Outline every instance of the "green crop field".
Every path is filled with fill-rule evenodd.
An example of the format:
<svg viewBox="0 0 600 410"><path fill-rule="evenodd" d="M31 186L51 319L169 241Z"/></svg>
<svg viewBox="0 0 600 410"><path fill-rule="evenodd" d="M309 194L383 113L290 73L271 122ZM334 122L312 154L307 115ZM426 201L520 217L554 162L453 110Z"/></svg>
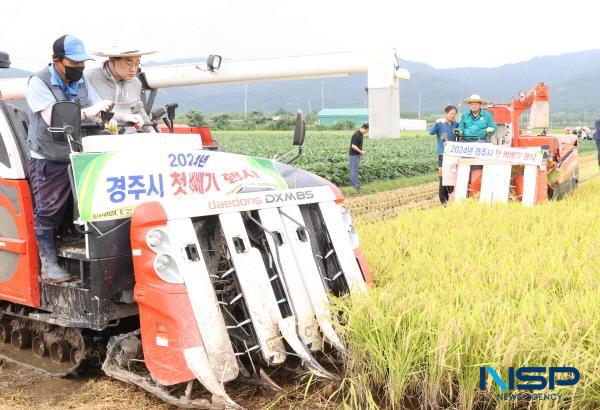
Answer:
<svg viewBox="0 0 600 410"><path fill-rule="evenodd" d="M366 138L363 147L368 153L361 165L361 179L362 183L431 174L437 170L436 142L434 137L429 136L425 131L407 131L398 139L377 139ZM348 151L351 131L308 131L305 143L305 152L295 165L322 176L340 186L349 185L348 164ZM272 159L280 156L292 150L292 132L278 131L215 131L214 136L226 151ZM583 141L580 147L580 152L595 150L594 141Z"/></svg>
<svg viewBox="0 0 600 410"><path fill-rule="evenodd" d="M361 165L361 180L365 182L414 176L432 173L437 169L437 163L434 139L423 134L421 137L410 136L386 140L374 140L367 137L363 147L368 153ZM306 137L304 154L296 164L298 166L326 178L336 184L343 186L349 184L348 167L349 132L328 132L309 132ZM269 158L275 158L293 149L291 132L241 131L243 132L215 132L215 137L226 151Z"/></svg>

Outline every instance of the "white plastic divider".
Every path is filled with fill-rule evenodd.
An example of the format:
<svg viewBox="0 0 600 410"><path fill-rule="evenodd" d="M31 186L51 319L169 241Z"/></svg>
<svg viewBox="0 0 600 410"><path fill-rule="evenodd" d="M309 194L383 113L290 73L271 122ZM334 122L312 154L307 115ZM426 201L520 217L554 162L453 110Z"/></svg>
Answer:
<svg viewBox="0 0 600 410"><path fill-rule="evenodd" d="M245 302L261 348L261 353L266 362L272 364L284 363L286 357L285 348L278 327L278 323L282 318L260 251L252 247L242 218L239 212L224 214L220 214L219 218L222 227ZM237 251L234 237L237 242L238 247L243 246L243 251Z"/></svg>
<svg viewBox="0 0 600 410"><path fill-rule="evenodd" d="M298 331L297 318L294 313L284 318L281 312L260 252L257 248L252 247L246 233L241 213L232 213L219 216L242 291L253 325L258 337L262 353L268 363L278 364L284 361L287 354L282 340L285 340L297 356L301 357L305 366L315 374L332 379L336 377L321 366L312 356ZM243 241L244 249L240 249L240 243L236 245L235 241ZM294 308L292 300L288 299L288 303ZM290 295L286 294L286 298Z"/></svg>
<svg viewBox="0 0 600 410"><path fill-rule="evenodd" d="M277 271L283 278L288 287L290 302L294 309L301 338L306 345L310 346L312 350L319 350L322 346L322 339L319 334L318 325L308 294L311 290L304 281L303 276L316 273L312 271L301 271L293 251L291 244L293 239L288 236L278 209L274 208L269 209L263 209L258 211L262 225L273 234L281 236L281 243L277 243L271 235L267 233L266 237L274 259L273 264L277 267Z"/></svg>
<svg viewBox="0 0 600 410"><path fill-rule="evenodd" d="M325 340L332 345L339 351L345 351L345 347L335 330L332 324L332 316L329 306L329 301L325 286L320 272L315 260L310 237L306 236L305 240L301 240L297 235L297 231L299 227L296 223L305 224L300 210L298 206L288 206L280 208L283 217L282 220L300 272L307 289L311 289L308 295L321 331Z"/></svg>
<svg viewBox="0 0 600 410"><path fill-rule="evenodd" d="M470 177L471 167L471 160L464 160L460 159L458 163L456 182L454 193L455 202L459 202L464 199L468 197L468 186Z"/></svg>
<svg viewBox="0 0 600 410"><path fill-rule="evenodd" d="M480 202L490 204L498 202L508 202L511 178L512 165L508 164L489 164L483 166L482 180L480 198Z"/></svg>
<svg viewBox="0 0 600 410"><path fill-rule="evenodd" d="M340 208L334 201L320 202L319 206L322 215L343 273L351 292L367 292L367 287L354 253L347 226L344 222Z"/></svg>
<svg viewBox="0 0 600 410"><path fill-rule="evenodd" d="M168 221L166 231L169 238L169 247L176 260L178 272L183 278L187 291L189 300L202 341L203 345L185 349L184 354L188 366L201 383L212 393L222 397L226 400L232 401L226 394L222 383L236 379L240 370L231 344L227 330L202 253L198 252L199 259L191 260L187 257L186 246L195 246L200 249L198 240L190 218L176 220ZM170 232L177 232L177 235L169 235Z"/></svg>
<svg viewBox="0 0 600 410"><path fill-rule="evenodd" d="M522 200L523 205L528 206L532 206L535 204L537 185L537 180L539 171L539 167L534 165L526 165L524 172L524 181L523 185L524 189Z"/></svg>

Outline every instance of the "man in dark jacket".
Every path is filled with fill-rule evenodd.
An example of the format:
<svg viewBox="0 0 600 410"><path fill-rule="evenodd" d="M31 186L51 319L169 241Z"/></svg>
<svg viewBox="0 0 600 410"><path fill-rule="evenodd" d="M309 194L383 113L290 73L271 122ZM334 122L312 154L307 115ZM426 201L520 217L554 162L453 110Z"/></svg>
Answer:
<svg viewBox="0 0 600 410"><path fill-rule="evenodd" d="M363 136L368 133L369 128L369 124L365 123L352 135L349 153L349 162L350 180L352 185L356 190L359 193L361 189L359 178L359 168L361 159L366 155L366 151L362 150L363 144Z"/></svg>

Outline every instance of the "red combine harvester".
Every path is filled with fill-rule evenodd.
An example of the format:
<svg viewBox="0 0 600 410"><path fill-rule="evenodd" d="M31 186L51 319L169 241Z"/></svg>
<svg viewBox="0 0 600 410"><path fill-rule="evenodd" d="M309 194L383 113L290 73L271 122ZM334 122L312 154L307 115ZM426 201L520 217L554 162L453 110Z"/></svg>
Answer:
<svg viewBox="0 0 600 410"><path fill-rule="evenodd" d="M339 189L322 178L284 162L221 152L217 148L208 129L169 125L169 133L91 135L104 128L102 123L81 124L78 104L57 101L52 110L53 139L71 145L70 174L74 196L73 215L60 230L58 241L59 264L77 280L55 284L41 278L34 230L33 203L27 172L27 109L16 100L22 99L26 78L0 81L0 322L0 357L57 377L79 374L82 369L100 367L110 376L141 387L173 405L191 408L238 408L224 386L242 382L277 387L270 376L274 370L304 372L335 380L335 357L346 350L336 330L337 313L330 311L330 298L367 293L367 284L372 282L349 214ZM299 113L293 143L302 147L305 125ZM185 69L205 75L195 64ZM155 120L170 110L161 109ZM174 118L173 104L167 117Z"/></svg>
<svg viewBox="0 0 600 410"><path fill-rule="evenodd" d="M467 144L448 143L452 148L452 152L446 147L445 155L454 156L454 152L463 152L470 148L469 155L462 155L461 161L469 167L477 165L468 170L464 180L467 196L482 195L482 200L493 202L498 199L504 202L508 197L508 189L510 185L513 189L512 199L521 200L531 205L554 198L558 199L575 188L578 182L578 139L576 135L549 134L549 96L548 85L538 82L532 89L526 92L522 91L518 98L507 104L490 104L487 108L492 114L498 128L490 144L473 144L474 149ZM521 115L531 109L528 130L521 130ZM451 166L456 173L457 155L450 166L450 160L444 171L448 176ZM528 166L532 167L534 156L538 165L527 172ZM532 130L542 130L538 135L531 135ZM528 158L524 163L514 158ZM487 166L489 170L487 179L484 173ZM475 157L480 158L481 162L476 161ZM485 180L487 186L482 186Z"/></svg>

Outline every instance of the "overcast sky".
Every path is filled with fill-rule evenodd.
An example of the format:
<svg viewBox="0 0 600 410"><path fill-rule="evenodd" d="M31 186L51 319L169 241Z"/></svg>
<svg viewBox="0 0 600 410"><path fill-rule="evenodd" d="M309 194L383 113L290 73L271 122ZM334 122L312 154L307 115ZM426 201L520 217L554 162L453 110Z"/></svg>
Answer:
<svg viewBox="0 0 600 410"><path fill-rule="evenodd" d="M319 52L359 50L374 47L395 47L401 58L426 63L441 68L465 66L491 67L530 59L539 56L600 48L600 28L594 23L600 9L600 2L579 0L559 1L519 0L486 1L314 0L293 1L287 0L140 1L114 0L42 1L19 0L2 2L2 24L0 28L0 49L10 53L14 67L36 70L49 60L53 40L67 32L83 39L88 51L96 50L119 39L125 39L129 45L159 50L152 60L166 60L220 54L225 58L236 59L305 54Z"/></svg>

